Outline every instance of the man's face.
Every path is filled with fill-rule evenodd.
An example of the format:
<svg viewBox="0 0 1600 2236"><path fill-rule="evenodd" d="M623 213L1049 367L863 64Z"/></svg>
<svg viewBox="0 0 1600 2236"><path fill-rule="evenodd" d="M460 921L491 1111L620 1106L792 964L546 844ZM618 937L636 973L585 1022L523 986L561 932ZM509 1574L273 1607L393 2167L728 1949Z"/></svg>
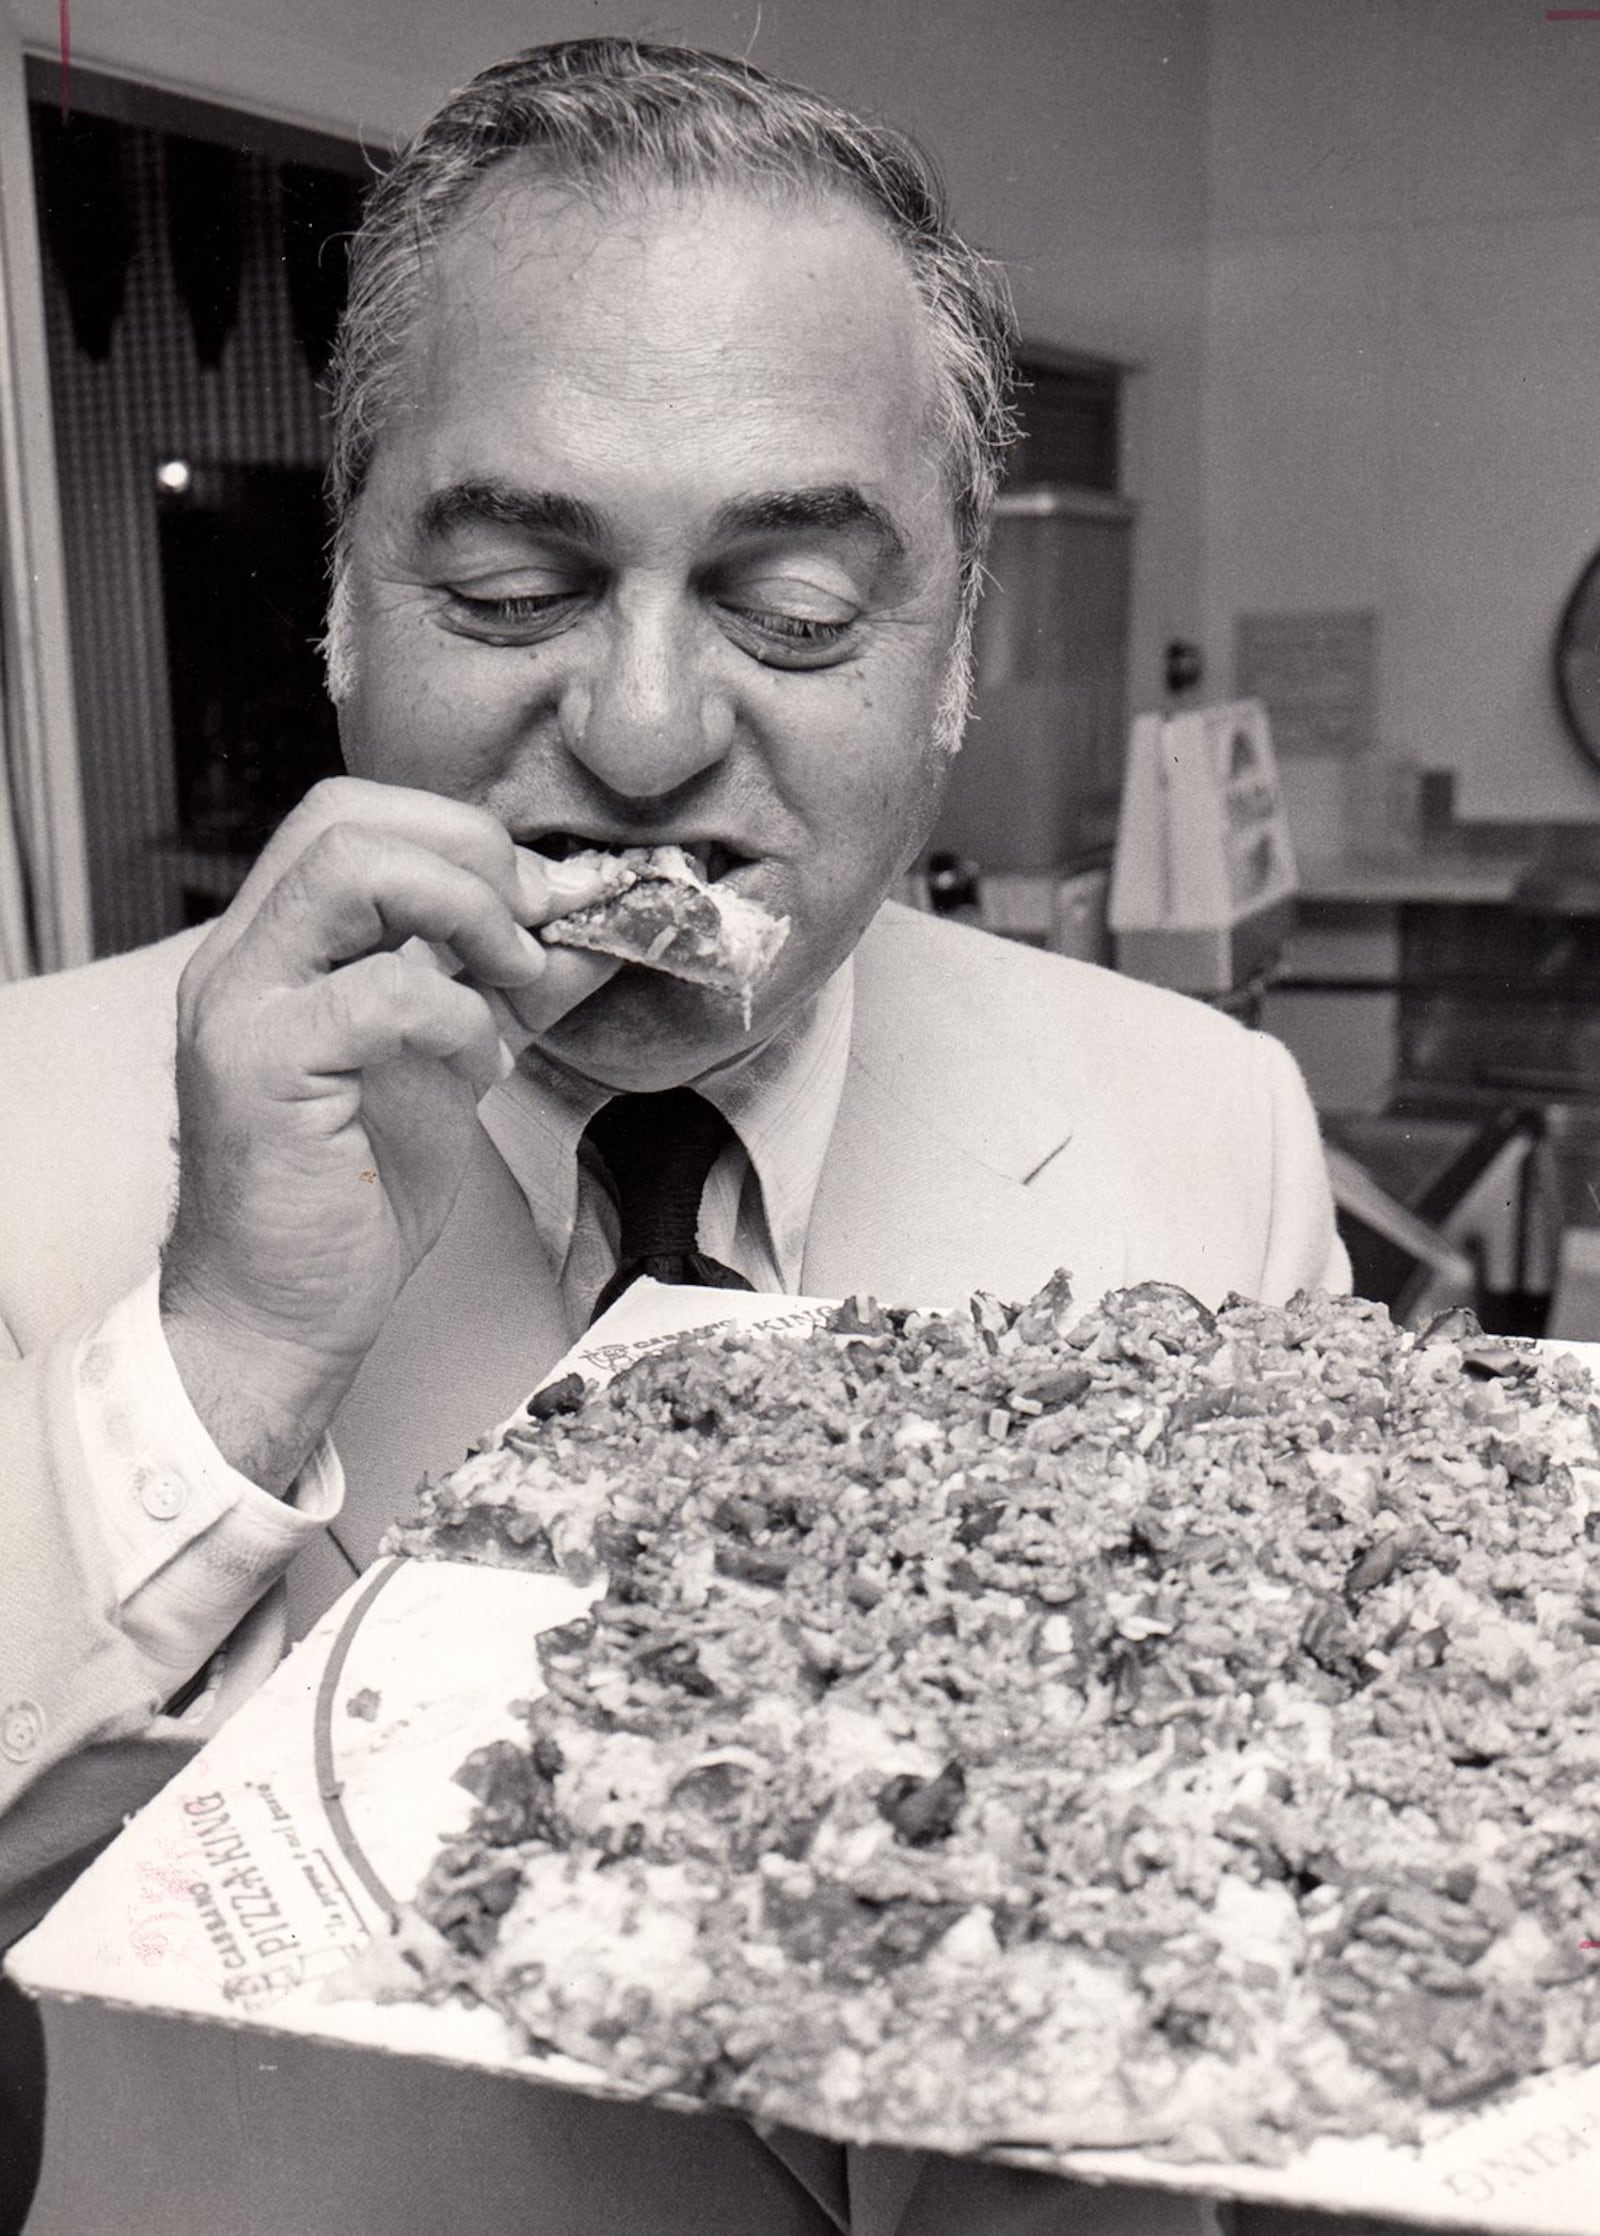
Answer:
<svg viewBox="0 0 1600 2236"><path fill-rule="evenodd" d="M770 205L733 193L649 196L606 209L508 167L492 175L433 260L392 410L355 517L349 580L350 686L340 714L351 770L487 805L525 845L680 843L709 852L709 868L792 923L748 1033L735 1006L707 990L628 966L570 1014L540 1044L568 1067L616 1087L655 1087L697 1076L771 1030L837 967L928 830L944 770L934 725L957 626L957 554L928 413L933 386L922 314L898 252L868 216L843 201Z"/></svg>

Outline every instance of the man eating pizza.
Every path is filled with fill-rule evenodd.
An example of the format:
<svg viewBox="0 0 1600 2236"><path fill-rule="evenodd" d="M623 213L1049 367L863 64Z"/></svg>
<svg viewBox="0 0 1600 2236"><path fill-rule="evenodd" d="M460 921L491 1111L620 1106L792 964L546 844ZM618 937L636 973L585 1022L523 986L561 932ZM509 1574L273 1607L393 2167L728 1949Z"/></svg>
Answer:
<svg viewBox="0 0 1600 2236"><path fill-rule="evenodd" d="M1142 1278L1272 1298L1345 1279L1312 1113L1285 1053L1192 1003L884 904L926 839L964 722L986 523L1006 443L1009 319L997 276L950 231L927 166L899 137L722 57L590 39L514 57L451 99L377 187L355 245L334 428L337 547L327 655L349 775L318 787L273 836L232 905L206 932L8 992L1 1308L14 1356L0 1371L1 1466L11 1555L0 1592L0 1939L12 1937L368 1561L423 1470L450 1464L636 1272L818 1294L1025 1295L1063 1264L1085 1295ZM790 2176L735 2125L618 2114L532 2091L497 2135L484 2198L551 2165L562 2121L651 2140L561 2227L826 2226ZM693 894L700 916L593 936L625 887L640 917L654 879ZM816 2158L799 2178L837 2205L838 2170ZM703 2217L714 2184L745 2203Z"/></svg>

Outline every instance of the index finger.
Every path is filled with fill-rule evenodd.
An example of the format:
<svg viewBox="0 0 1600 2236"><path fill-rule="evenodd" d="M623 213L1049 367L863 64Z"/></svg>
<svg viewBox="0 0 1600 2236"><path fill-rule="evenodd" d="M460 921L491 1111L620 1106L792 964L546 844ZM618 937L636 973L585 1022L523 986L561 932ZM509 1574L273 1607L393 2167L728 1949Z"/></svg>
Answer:
<svg viewBox="0 0 1600 2236"><path fill-rule="evenodd" d="M270 837L209 939L218 954L230 949L257 916L267 897L323 833L340 824L356 825L427 849L480 877L495 891L518 921L528 922L515 846L504 826L487 809L416 788L378 783L365 778L333 777L316 785Z"/></svg>
<svg viewBox="0 0 1600 2236"><path fill-rule="evenodd" d="M339 822L355 822L428 848L480 876L496 890L518 922L536 926L601 898L615 888L620 875L614 857L600 850L567 860L552 859L513 842L505 826L489 809L418 788L381 784L362 778L338 777L319 782L271 837L234 898L251 915L270 889L322 831Z"/></svg>

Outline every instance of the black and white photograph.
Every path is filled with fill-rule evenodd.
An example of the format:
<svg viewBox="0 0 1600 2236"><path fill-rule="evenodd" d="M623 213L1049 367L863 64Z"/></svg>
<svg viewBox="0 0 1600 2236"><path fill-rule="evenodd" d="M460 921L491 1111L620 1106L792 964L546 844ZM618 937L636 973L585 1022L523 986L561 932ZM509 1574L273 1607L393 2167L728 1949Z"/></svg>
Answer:
<svg viewBox="0 0 1600 2236"><path fill-rule="evenodd" d="M1515 0L603 0L0 0L0 2236L1600 2236L1600 9Z"/></svg>

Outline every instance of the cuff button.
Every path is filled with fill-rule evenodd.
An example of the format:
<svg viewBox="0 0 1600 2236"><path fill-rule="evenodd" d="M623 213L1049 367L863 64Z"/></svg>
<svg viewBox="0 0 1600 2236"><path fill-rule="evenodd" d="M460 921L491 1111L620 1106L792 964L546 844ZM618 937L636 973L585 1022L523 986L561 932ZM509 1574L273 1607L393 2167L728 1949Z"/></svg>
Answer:
<svg viewBox="0 0 1600 2236"><path fill-rule="evenodd" d="M162 1521L174 1518L181 1510L185 1502L185 1493L182 1487L171 1479L150 1469L141 1469L136 1477L138 1497L145 1512L153 1519Z"/></svg>
<svg viewBox="0 0 1600 2236"><path fill-rule="evenodd" d="M33 1700L23 1699L13 1702L0 1711L0 1754L13 1763L23 1764L29 1761L37 1751L45 1731L46 1719L42 1708Z"/></svg>

